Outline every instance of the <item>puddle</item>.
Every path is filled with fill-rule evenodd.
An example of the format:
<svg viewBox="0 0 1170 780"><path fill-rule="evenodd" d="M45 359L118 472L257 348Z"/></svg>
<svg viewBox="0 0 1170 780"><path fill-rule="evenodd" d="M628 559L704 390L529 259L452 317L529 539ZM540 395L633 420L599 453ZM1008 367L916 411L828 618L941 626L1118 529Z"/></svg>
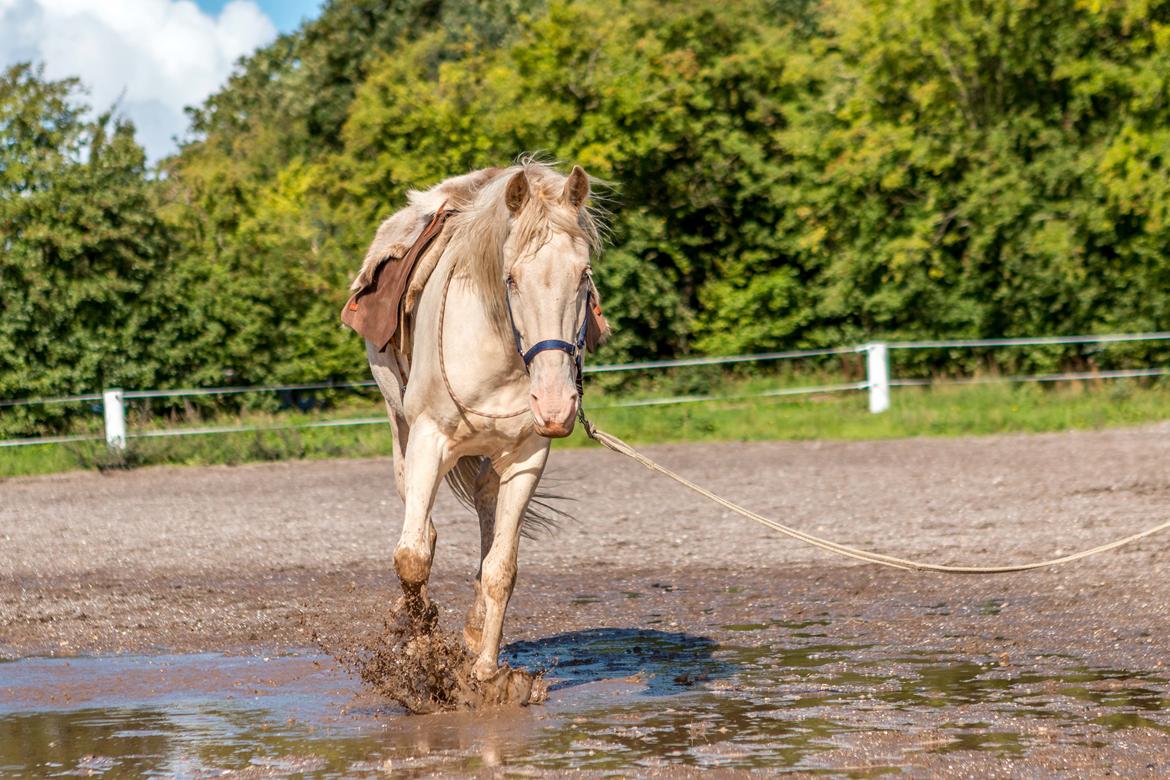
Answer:
<svg viewBox="0 0 1170 780"><path fill-rule="evenodd" d="M0 776L206 777L232 771L266 777L335 777L477 773L498 765L529 775L571 768L629 773L675 766L726 768L788 768L862 776L919 766L930 757L963 754L1015 758L1042 747L1084 751L1132 728L1164 740L1170 733L1170 683L1160 676L1078 666L1075 659L1047 655L1019 667L993 656L973 658L794 637L809 624L791 624L781 639L745 647L685 633L619 628L573 632L507 646L504 657L516 666L549 669L550 699L542 706L412 717L369 694L325 656L309 651L257 657L206 655L30 659L0 664ZM745 627L730 634L750 640L758 632Z"/></svg>

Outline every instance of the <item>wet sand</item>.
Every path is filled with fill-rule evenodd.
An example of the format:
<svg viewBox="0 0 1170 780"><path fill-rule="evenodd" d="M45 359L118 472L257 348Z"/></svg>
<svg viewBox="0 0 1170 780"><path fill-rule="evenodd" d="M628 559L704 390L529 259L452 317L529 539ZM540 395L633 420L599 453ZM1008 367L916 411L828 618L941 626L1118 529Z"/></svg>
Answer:
<svg viewBox="0 0 1170 780"><path fill-rule="evenodd" d="M547 477L573 498L577 521L521 547L520 574L504 635L515 663L550 667L551 701L537 708L456 718L471 731L450 726L452 716L405 717L367 703L363 722L380 736L339 751L307 735L329 732L317 707L313 730L285 735L290 754L320 767L309 774L378 772L387 759L413 771L478 772L497 764L519 772L554 768L678 775L700 768L791 768L847 774L889 770L918 775L1164 776L1170 772L1169 537L1154 537L1095 559L1036 573L974 578L899 572L832 558L730 515L607 451L554 451ZM0 481L0 655L10 658L128 653L144 657L197 653L307 658L340 676L313 648L314 632L375 630L397 595L389 557L402 515L387 460L256 465L232 468L157 468L109 475L77 474ZM838 540L888 553L952 563L1009 563L1070 552L1138 530L1170 516L1170 426L1119 431L896 442L720 444L647 448L652 457L763 514ZM456 630L469 600L478 544L474 521L444 490L434 510L439 536L433 591L445 625ZM74 717L76 711L15 692L21 664L0 664L0 768L22 717ZM160 700L113 701L99 686L91 691L90 708L156 712L212 670L176 674ZM251 754L206 759L201 763L275 776L302 770L256 764L262 739ZM82 679L67 685L72 697L86 696Z"/></svg>

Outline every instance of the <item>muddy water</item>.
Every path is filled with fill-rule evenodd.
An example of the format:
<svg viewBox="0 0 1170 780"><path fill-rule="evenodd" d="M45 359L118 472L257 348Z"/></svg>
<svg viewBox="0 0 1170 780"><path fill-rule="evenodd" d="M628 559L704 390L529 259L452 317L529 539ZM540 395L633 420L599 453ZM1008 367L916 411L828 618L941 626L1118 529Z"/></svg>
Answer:
<svg viewBox="0 0 1170 780"><path fill-rule="evenodd" d="M931 767L966 756L994 768L1021 757L1129 745L1133 762L1111 762L1131 774L1158 773L1143 757L1143 744L1164 745L1170 730L1170 681L1159 675L1087 667L1071 656L1041 656L1024 663L932 652L900 653L895 648L828 642L818 622L727 625L725 642L681 632L612 628L578 631L511 645L505 655L516 667L549 668L550 698L541 706L413 717L368 693L330 659L311 650L263 656L192 655L27 659L0 664L0 774L7 776L212 776L228 771L259 777L421 775L437 772L472 773L499 766L520 774L570 768L609 772L678 773L687 767L784 768L862 776L893 772L928 773Z"/></svg>

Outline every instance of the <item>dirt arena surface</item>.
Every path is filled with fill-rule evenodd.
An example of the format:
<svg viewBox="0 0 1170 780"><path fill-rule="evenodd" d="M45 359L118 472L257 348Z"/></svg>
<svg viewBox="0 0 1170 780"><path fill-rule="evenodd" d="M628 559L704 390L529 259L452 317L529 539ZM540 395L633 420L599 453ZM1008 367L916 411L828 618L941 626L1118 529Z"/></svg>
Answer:
<svg viewBox="0 0 1170 780"><path fill-rule="evenodd" d="M708 767L732 772L779 769L829 775L1149 777L1170 776L1170 535L1155 536L1101 557L1040 572L976 578L902 572L830 557L741 519L605 450L555 450L545 480L575 501L577 520L538 540L521 542L519 581L504 630L515 663L548 667L554 690L547 705L488 713L406 717L373 703L314 649L313 632L375 629L398 592L390 560L402 513L387 460L309 462L217 468L172 468L0 480L0 657L16 661L0 665L0 775L50 767L114 777L152 771L196 777L227 770L249 776L542 772L564 769L681 777ZM1034 560L1099 544L1170 518L1170 425L1098 432L876 442L683 445L645 448L650 457L769 517L856 546L934 562L987 564ZM133 728L101 732L88 712L174 717L175 701L218 701L255 678L254 709L235 711L237 752L194 752L189 764L173 764L180 740L158 726L163 745L110 747ZM479 540L475 521L443 488L434 513L439 536L432 591L448 628L457 629L470 598ZM90 735L74 756L48 737L66 728ZM260 718L291 724L278 745Z"/></svg>

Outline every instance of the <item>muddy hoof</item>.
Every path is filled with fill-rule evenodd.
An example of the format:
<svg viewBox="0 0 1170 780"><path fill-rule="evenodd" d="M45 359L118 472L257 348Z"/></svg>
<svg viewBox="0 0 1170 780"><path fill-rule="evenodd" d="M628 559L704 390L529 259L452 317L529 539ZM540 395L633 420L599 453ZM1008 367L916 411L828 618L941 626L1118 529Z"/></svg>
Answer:
<svg viewBox="0 0 1170 780"><path fill-rule="evenodd" d="M481 659L475 662L473 669L473 673L477 681L484 682L498 675L500 668L493 662Z"/></svg>
<svg viewBox="0 0 1170 780"><path fill-rule="evenodd" d="M547 683L539 676L522 670L512 669L505 663L497 669L494 674L480 681L478 687L479 702L480 706L527 705L543 702L547 697Z"/></svg>

